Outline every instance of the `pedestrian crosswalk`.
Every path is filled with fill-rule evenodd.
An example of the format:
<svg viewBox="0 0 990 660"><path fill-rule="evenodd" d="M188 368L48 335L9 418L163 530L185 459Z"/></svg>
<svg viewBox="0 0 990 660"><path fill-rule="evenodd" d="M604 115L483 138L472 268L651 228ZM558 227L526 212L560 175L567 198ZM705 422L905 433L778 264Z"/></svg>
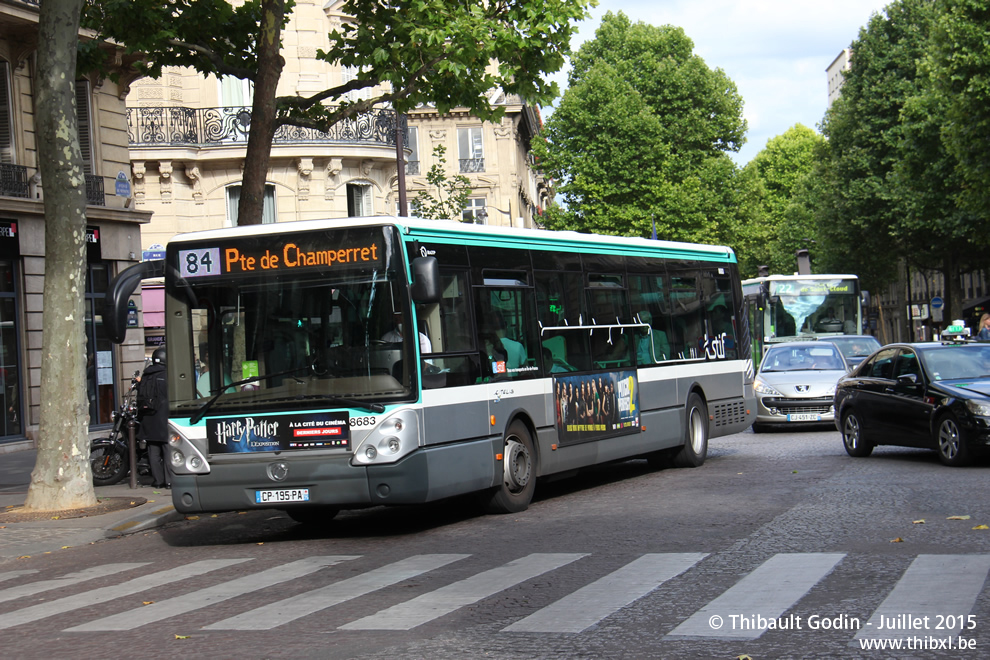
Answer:
<svg viewBox="0 0 990 660"><path fill-rule="evenodd" d="M58 617L58 626L67 634L134 630L193 613L202 631L288 630L295 621L319 613L327 628L342 631L410 631L455 613L498 612L507 619L514 610L498 603L515 602L517 591L537 581L555 595L518 608L518 618L499 626L503 634L582 634L624 611L659 607L651 598L662 598L666 629L657 632L669 640L755 640L772 630L808 630L809 607L834 615L856 610L855 625L842 626L851 645L863 640L908 638L920 632L900 622L953 616L940 630L928 625L924 635L945 638L964 632L976 634L966 623L983 595L990 566L989 554L921 555L903 560L882 593L871 594L870 606L859 606L844 595L825 607L822 599L851 577L841 575L850 558L844 553L778 553L737 572L708 569L719 557L704 553L647 553L621 563L596 553L537 553L495 560L469 554L421 554L364 569L369 558L358 555L319 555L254 567L255 559L244 557L199 560L174 567L147 562L108 563L61 575L45 575L43 571L25 570L0 573L0 608L0 629L10 629ZM103 615L87 608L123 598ZM707 585L696 603L692 581ZM128 606L126 597L140 595L144 602L138 607ZM169 596L158 601L153 596L168 585ZM402 589L413 583L417 588L406 597ZM370 597L379 609L360 603ZM712 597L713 574L719 594ZM336 608L345 603L361 605L356 608Z"/></svg>

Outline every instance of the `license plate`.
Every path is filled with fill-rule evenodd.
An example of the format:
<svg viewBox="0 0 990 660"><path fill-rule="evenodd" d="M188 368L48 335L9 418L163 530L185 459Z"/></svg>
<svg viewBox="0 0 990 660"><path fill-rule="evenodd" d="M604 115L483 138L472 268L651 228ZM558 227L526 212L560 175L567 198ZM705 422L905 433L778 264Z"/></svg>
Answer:
<svg viewBox="0 0 990 660"><path fill-rule="evenodd" d="M821 416L817 414L804 413L802 414L790 414L787 416L787 420L796 422L805 421L821 421Z"/></svg>
<svg viewBox="0 0 990 660"><path fill-rule="evenodd" d="M310 500L309 493L309 489L277 489L273 490L260 490L256 491L256 503L260 504L265 503L306 502Z"/></svg>

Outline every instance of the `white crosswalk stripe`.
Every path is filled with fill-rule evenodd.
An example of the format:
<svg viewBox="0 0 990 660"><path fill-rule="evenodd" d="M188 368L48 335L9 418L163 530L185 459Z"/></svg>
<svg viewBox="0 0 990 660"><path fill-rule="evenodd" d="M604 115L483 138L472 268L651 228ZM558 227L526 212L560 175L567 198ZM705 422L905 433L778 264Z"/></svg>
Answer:
<svg viewBox="0 0 990 660"><path fill-rule="evenodd" d="M37 594L56 589L63 588L86 581L145 566L147 562L139 563L120 563L97 566L50 580L41 581L10 588L0 591L0 602L3 602Z"/></svg>
<svg viewBox="0 0 990 660"><path fill-rule="evenodd" d="M696 581L709 583L720 559L701 553L653 553L641 555L606 574L595 568L593 556L586 553L537 553L471 571L470 554L418 554L375 568L363 569L360 555L311 556L257 570L250 565L236 571L235 578L207 586L198 585L201 575L253 561L248 558L205 560L128 579L122 574L155 565L147 562L111 563L32 582L20 579L40 571L25 570L0 573L0 581L15 584L0 591L0 604L25 599L22 607L0 615L1 630L84 609L63 623L68 633L133 630L198 610L193 622L204 630L271 630L316 614L322 629L343 631L410 630L508 591L502 598L518 601L522 584L583 559L581 564L540 580L557 589L556 601L503 623L500 632L516 634L583 634L622 610L638 615L636 608L649 609L646 596L662 597L675 614L688 606L695 613L665 634L671 640L755 640L772 628L790 630L793 635L815 635L807 625L787 626L796 616L808 614L810 601L823 613L821 599L845 578L828 576L856 569L843 553L788 553L774 555L753 570L722 583L724 573L715 573L723 590L707 602L690 587ZM854 647L877 640L902 640L917 637L949 639L969 634L976 638L973 616L990 574L990 554L966 555L917 555L902 575L885 587L886 595L859 630L851 626L842 641ZM112 607L106 616L92 606L138 594L151 601L157 588L174 583L177 595L143 607ZM327 609L377 593L391 606L348 623L349 608ZM826 579L837 581L800 607L801 600ZM122 579L121 583L101 586L87 591L87 582L102 578ZM402 596L404 583L416 579L417 597ZM211 615L209 607L229 601L222 616ZM567 589L575 578L592 573L597 577ZM255 593L250 605L238 606L239 599ZM842 601L841 610L851 611L850 602ZM927 618L923 628L909 623ZM294 596L278 589L284 583ZM43 600L52 591L56 599Z"/></svg>
<svg viewBox="0 0 990 660"><path fill-rule="evenodd" d="M308 575L321 569L342 562L360 558L357 556L316 556L292 562L191 593L156 603L140 609L132 610L67 629L68 632L130 630L146 624L179 615L248 593L273 586L277 584Z"/></svg>
<svg viewBox="0 0 990 660"><path fill-rule="evenodd" d="M904 639L915 637L949 638L966 630L966 615L971 611L983 588L990 566L990 555L920 555L912 563L893 589L855 636L855 640L884 638L893 639ZM912 624L917 617L922 617L923 627ZM940 622L944 628L937 629ZM858 647L858 642L850 642Z"/></svg>
<svg viewBox="0 0 990 660"><path fill-rule="evenodd" d="M563 554L533 554L423 595L340 627L346 630L408 630L445 615L527 580L582 558L587 554Z"/></svg>
<svg viewBox="0 0 990 660"><path fill-rule="evenodd" d="M766 630L758 626L758 617L775 620L790 608L820 580L828 574L845 555L838 553L777 554L670 632L668 636L678 636L746 640L758 638Z"/></svg>
<svg viewBox="0 0 990 660"><path fill-rule="evenodd" d="M208 560L196 562L176 568L142 576L121 584L104 587L29 607L5 614L0 619L0 629L5 629L130 595L251 560L241 557L240 559Z"/></svg>
<svg viewBox="0 0 990 660"><path fill-rule="evenodd" d="M698 553L686 554L649 554L637 559L618 570L590 584L504 629L510 632L576 633L596 624L601 620L649 593L668 580L682 573L708 555Z"/></svg>
<svg viewBox="0 0 990 660"><path fill-rule="evenodd" d="M461 554L443 555L421 555L412 557L333 584L267 605L205 627L209 630L268 630L297 619L436 569L469 556Z"/></svg>

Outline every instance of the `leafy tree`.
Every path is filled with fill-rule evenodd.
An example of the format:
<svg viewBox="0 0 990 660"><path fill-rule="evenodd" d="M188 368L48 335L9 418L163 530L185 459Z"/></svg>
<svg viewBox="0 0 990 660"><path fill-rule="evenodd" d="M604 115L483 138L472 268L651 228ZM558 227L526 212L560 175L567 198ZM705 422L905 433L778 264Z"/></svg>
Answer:
<svg viewBox="0 0 990 660"><path fill-rule="evenodd" d="M990 8L983 0L939 0L936 4L938 11L932 26L925 64L931 85L930 94L939 96L941 107L940 135L946 149L958 162L958 172L961 180L956 202L970 212L984 218L990 215L990 164L986 157L986 146L990 141L990 51L987 47L987 26L990 21Z"/></svg>
<svg viewBox="0 0 990 660"><path fill-rule="evenodd" d="M40 425L37 457L25 503L25 509L50 511L96 505L89 462L88 403L86 396L84 312L86 196L85 182L75 106L76 50L70 46L77 40L83 0L45 0L40 7L36 85L35 127L39 166L45 185L45 267Z"/></svg>
<svg viewBox="0 0 990 660"><path fill-rule="evenodd" d="M759 184L758 203L758 222L740 224L734 246L738 248L742 272L748 276L755 276L758 265L768 265L771 273L786 274L795 271L795 252L802 247L814 248L817 244L817 233L809 216L796 201L803 180L813 171L816 155L825 140L813 130L797 123L784 133L771 139L763 150L744 168Z"/></svg>
<svg viewBox="0 0 990 660"><path fill-rule="evenodd" d="M741 115L742 101L733 83L720 69L711 70L693 53L693 43L680 28L633 23L623 14L606 13L594 39L585 43L575 55L568 88L545 128L543 140L534 141L534 150L544 171L556 180L563 207L550 207L543 223L548 227L630 236L650 236L654 218L659 237L710 242L722 239L737 203L736 168L727 155L742 145L746 124Z"/></svg>
<svg viewBox="0 0 990 660"><path fill-rule="evenodd" d="M240 224L260 224L268 159L275 130L283 124L324 129L385 103L401 113L425 103L443 112L463 106L482 119L498 119L505 109L489 104L489 91L497 87L535 103L546 103L558 94L556 84L544 78L563 66L576 20L582 19L596 0L508 0L484 3L458 2L451 0L345 0L341 10L353 19L330 34L330 47L317 56L328 63L357 68L356 79L308 96L275 96L281 69L281 32L292 10L293 0L249 0L235 7L222 0L90 0L85 22L103 37L126 45L128 52L147 56L142 72L157 78L165 66L191 66L202 72L253 80L255 92L238 219ZM342 99L353 90L371 90L368 99L351 102ZM89 47L87 57L99 51Z"/></svg>
<svg viewBox="0 0 990 660"><path fill-rule="evenodd" d="M462 212L465 208L471 191L470 179L459 173L448 179L446 171L445 145L437 144L433 151L434 163L427 173L426 177L429 184L435 187L437 191L436 199L426 190L419 190L415 201L416 205L416 215L423 218L432 219L461 219Z"/></svg>

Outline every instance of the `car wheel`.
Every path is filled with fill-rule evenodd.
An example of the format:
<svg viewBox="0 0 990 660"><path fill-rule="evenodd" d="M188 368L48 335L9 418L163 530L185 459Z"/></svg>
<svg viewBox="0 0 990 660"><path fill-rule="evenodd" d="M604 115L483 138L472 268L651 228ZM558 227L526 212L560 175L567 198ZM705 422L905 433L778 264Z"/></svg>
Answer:
<svg viewBox="0 0 990 660"><path fill-rule="evenodd" d="M844 447L847 453L853 457L865 457L870 455L874 449L874 445L865 439L861 422L855 410L846 413L843 418L842 427L842 435Z"/></svg>
<svg viewBox="0 0 990 660"><path fill-rule="evenodd" d="M946 465L955 467L968 465L970 461L969 452L964 435L955 416L950 413L940 417L936 427L936 436L937 450L940 461Z"/></svg>
<svg viewBox="0 0 990 660"><path fill-rule="evenodd" d="M495 514L520 512L527 509L532 499L535 488L536 474L535 448L528 429L524 423L518 420L509 425L504 440L502 467L502 482L499 486L483 495L482 503L486 512Z"/></svg>
<svg viewBox="0 0 990 660"><path fill-rule="evenodd" d="M686 414L685 443L672 460L675 467L700 467L705 461L707 456L708 436L709 429L707 408L701 397L693 392L687 399Z"/></svg>
<svg viewBox="0 0 990 660"><path fill-rule="evenodd" d="M321 506L299 506L285 509L285 513L295 522L306 525L313 526L331 521L339 512L337 508Z"/></svg>

